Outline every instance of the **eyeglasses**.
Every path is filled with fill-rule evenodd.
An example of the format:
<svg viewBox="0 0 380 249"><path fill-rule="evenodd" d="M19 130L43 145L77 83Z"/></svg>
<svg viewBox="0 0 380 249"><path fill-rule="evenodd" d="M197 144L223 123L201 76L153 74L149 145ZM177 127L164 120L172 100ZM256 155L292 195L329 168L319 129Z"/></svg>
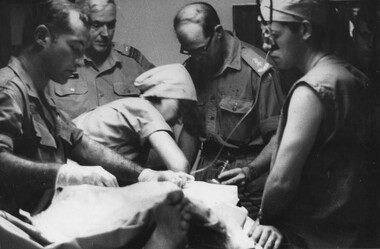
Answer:
<svg viewBox="0 0 380 249"><path fill-rule="evenodd" d="M114 29L116 25L116 20L116 19L109 22L105 22L93 21L91 24L91 28L95 29L96 30L97 30L105 26L108 28L106 29Z"/></svg>
<svg viewBox="0 0 380 249"><path fill-rule="evenodd" d="M181 54L188 55L195 55L207 52L211 43L212 40L215 32L213 32L210 37L206 45L203 46L195 49L185 49L181 44L180 52Z"/></svg>

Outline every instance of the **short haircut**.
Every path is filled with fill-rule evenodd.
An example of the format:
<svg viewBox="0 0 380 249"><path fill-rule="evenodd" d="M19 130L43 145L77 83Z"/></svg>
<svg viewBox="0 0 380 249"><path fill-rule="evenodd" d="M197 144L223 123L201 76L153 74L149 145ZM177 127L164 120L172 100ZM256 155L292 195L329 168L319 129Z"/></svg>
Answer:
<svg viewBox="0 0 380 249"><path fill-rule="evenodd" d="M34 41L34 32L39 25L45 25L53 35L58 35L64 33L68 33L72 32L72 25L70 21L69 16L71 11L75 11L79 13L80 19L83 23L85 27L89 28L90 23L88 17L82 12L78 6L72 3L67 0L48 0L48 1L38 4L33 12L28 15L25 20L23 32L23 44L24 46L32 44Z"/></svg>
<svg viewBox="0 0 380 249"><path fill-rule="evenodd" d="M100 10L96 8L100 7L98 5L93 3L92 0L76 0L76 4L82 9L82 11L88 15L95 11L96 11ZM116 5L115 0L106 0L104 1L106 5L111 4L115 6L116 8Z"/></svg>
<svg viewBox="0 0 380 249"><path fill-rule="evenodd" d="M208 37L212 35L214 31L214 27L220 24L220 20L216 11L210 4L203 2L194 2L184 6L179 10L174 19L173 24L175 31L179 25L187 22L191 23L200 24L203 30L204 37ZM191 16L185 17L184 16L183 10L191 6L195 6L195 15Z"/></svg>
<svg viewBox="0 0 380 249"><path fill-rule="evenodd" d="M325 28L323 25L318 25L314 23L311 23L313 31L313 33L310 45L317 49L322 49L324 44L323 44L326 35ZM296 33L296 32L300 31L301 27L301 23L295 22L279 22L280 24L289 28L292 33Z"/></svg>

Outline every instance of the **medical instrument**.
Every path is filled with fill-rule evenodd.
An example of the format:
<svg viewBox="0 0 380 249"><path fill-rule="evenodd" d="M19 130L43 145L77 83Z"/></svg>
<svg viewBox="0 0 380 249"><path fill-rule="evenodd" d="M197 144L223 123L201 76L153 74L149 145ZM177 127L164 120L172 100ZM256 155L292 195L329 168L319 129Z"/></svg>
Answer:
<svg viewBox="0 0 380 249"><path fill-rule="evenodd" d="M263 35L263 39L265 41L264 39L268 39L267 43L270 45L270 49L268 50L265 58L265 62L268 63L268 58L271 51L277 48L277 45L274 39L273 32L272 34L271 26L273 18L273 0L270 0L270 16L269 23L265 20L261 12L260 5L260 0L257 0L257 4L259 8L259 13L261 20L264 24L265 28ZM230 139L233 134L244 120L251 112L255 107L256 106L261 88L261 75L258 88L254 102L250 108L247 112L237 123L228 135L225 140L226 143ZM214 158L209 164L202 168L191 172L191 175L195 175L195 173L203 172L211 167L215 166L217 165L217 161L225 146L226 145L222 143L221 147L218 151L218 152ZM202 153L203 141L201 145L201 150L200 154ZM212 180L216 180L214 179L210 180L216 183Z"/></svg>

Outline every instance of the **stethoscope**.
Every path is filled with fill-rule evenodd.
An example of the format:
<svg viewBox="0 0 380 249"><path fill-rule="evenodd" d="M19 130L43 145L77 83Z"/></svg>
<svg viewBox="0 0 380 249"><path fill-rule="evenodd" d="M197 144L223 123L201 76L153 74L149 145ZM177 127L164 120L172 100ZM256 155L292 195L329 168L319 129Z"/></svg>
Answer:
<svg viewBox="0 0 380 249"><path fill-rule="evenodd" d="M261 11L261 5L260 0L256 0L257 5L259 10L259 14L261 21L262 22L264 26L264 30L262 30L262 39L264 43L269 45L269 48L267 52L266 59L266 61L268 57L270 52L274 50L278 47L275 41L273 33L271 27L273 20L273 0L270 0L270 8L269 6L270 11L269 13L270 15L269 22L268 22L265 20Z"/></svg>
<svg viewBox="0 0 380 249"><path fill-rule="evenodd" d="M272 34L271 26L273 18L273 0L270 0L270 18L269 23L265 20L261 12L260 5L261 7L260 0L256 0L259 10L259 15L263 24L264 24L265 28L265 29L262 33L262 37L263 41L269 45L269 48L266 55L265 61L267 62L268 60L269 53L274 50L278 47L274 39L273 32ZM243 121L251 112L255 107L256 106L261 88L261 80L260 78L260 82L254 103L252 105L248 111L238 122L230 132L225 140L226 141L228 141L233 134L237 129ZM209 168L214 166L221 154L225 146L223 143L221 147L218 151L218 152L212 161L204 167L200 169L192 171L191 174L193 175L200 172L207 170ZM225 170L227 165L224 164L222 171ZM201 149L199 153L201 153Z"/></svg>

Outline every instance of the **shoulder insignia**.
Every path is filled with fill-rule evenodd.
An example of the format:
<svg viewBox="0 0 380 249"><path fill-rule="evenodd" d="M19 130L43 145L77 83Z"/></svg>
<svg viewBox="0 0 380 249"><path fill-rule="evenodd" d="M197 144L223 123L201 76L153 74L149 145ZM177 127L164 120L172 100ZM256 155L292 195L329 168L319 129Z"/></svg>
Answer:
<svg viewBox="0 0 380 249"><path fill-rule="evenodd" d="M127 56L132 58L138 61L140 58L142 54L141 53L139 50L131 46L123 44L115 43L114 44L114 49L120 53Z"/></svg>
<svg viewBox="0 0 380 249"><path fill-rule="evenodd" d="M265 60L265 58L256 51L251 48L246 47L242 46L241 55L244 60L253 69L261 76L273 66Z"/></svg>
<svg viewBox="0 0 380 249"><path fill-rule="evenodd" d="M130 57L136 60L136 61L140 61L141 59L141 55L142 55L140 51L135 48L130 46L126 46L125 49L125 51L128 55Z"/></svg>
<svg viewBox="0 0 380 249"><path fill-rule="evenodd" d="M125 46L125 50L126 54L129 54L130 52L130 48L132 47L128 46Z"/></svg>
<svg viewBox="0 0 380 249"><path fill-rule="evenodd" d="M137 49L131 46L126 45L124 49L125 54L130 57L136 59L138 59L141 54Z"/></svg>
<svg viewBox="0 0 380 249"><path fill-rule="evenodd" d="M132 46L126 45L124 44L114 43L114 49L120 53L133 59L138 63L146 70L147 70L154 67L154 65L148 61L142 53L137 49Z"/></svg>

